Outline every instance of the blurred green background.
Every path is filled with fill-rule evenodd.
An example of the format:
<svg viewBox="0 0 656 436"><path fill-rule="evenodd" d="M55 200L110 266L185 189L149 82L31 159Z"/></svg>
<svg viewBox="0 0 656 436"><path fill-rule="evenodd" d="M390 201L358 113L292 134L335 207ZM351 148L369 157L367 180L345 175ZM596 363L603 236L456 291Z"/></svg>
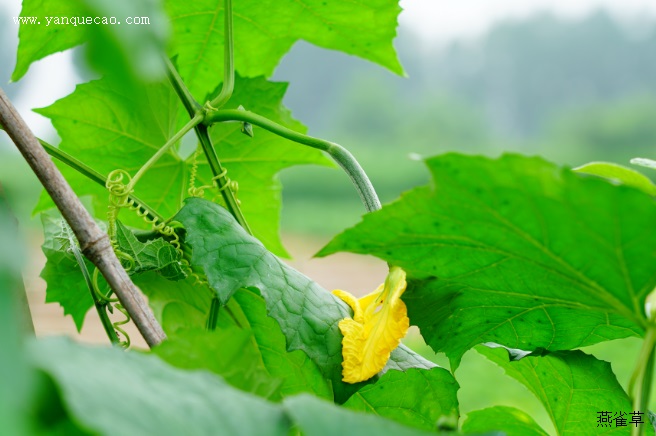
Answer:
<svg viewBox="0 0 656 436"><path fill-rule="evenodd" d="M603 160L628 165L630 157L656 157L656 58L652 55L656 44L655 20L621 22L601 9L579 19L562 19L548 13L539 13L526 19L496 23L487 34L477 38L434 47L428 46L408 29L401 28L396 43L401 60L409 77L403 78L348 56L319 49L306 44L298 44L284 60L274 78L291 82L285 103L310 129L311 134L330 139L348 147L356 156L369 174L384 203L391 201L407 189L427 182L428 176L418 158L453 151L491 155L506 151L540 155L558 163L575 166L594 160ZM284 172L285 195L284 230L332 234L359 220L358 198L343 176L329 169L301 168Z"/></svg>
<svg viewBox="0 0 656 436"><path fill-rule="evenodd" d="M646 16L620 19L600 9L581 17L565 19L543 11L524 18L496 22L487 33L475 37L432 44L420 38L411 28L401 27L395 44L409 78L399 77L361 60L299 42L277 69L273 79L291 82L285 102L297 118L308 126L310 134L340 143L352 151L369 174L384 203L392 201L404 191L429 181L420 158L451 151L492 155L507 151L543 156L558 163L571 166L601 160L628 165L630 157L656 157L656 19ZM326 238L357 222L363 212L357 196L347 177L336 169L309 167L286 170L281 176L284 184L283 233ZM502 375L500 369L471 350L458 371L464 412L496 404L514 405L536 415L540 425L553 432L545 411L525 388ZM0 179L17 215L29 226L31 210L41 189L4 134L0 134ZM11 98L24 103L38 78L28 76L24 83L7 85L15 60L16 28L0 5L0 82ZM600 357L611 361L620 381L625 387L641 341L629 338L588 348ZM434 356L416 333L409 338L408 343L445 366L444 356ZM86 74L78 66L70 80L71 84ZM56 143L54 132L45 127L43 136ZM597 418L590 416L591 426Z"/></svg>

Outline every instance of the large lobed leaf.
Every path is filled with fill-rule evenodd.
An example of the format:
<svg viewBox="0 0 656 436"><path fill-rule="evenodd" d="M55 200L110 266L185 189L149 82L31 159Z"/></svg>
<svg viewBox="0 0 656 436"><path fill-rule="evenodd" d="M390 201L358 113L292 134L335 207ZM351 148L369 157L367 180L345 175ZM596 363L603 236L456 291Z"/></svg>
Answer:
<svg viewBox="0 0 656 436"><path fill-rule="evenodd" d="M434 185L415 189L380 211L365 216L361 223L335 238L319 255L325 255L341 250L375 255L406 270L411 280L404 298L408 306L411 322L419 326L428 343L437 351L445 351L456 365L464 352L476 344L489 341L524 350L540 348L555 350L569 349L606 340L643 334L645 321L643 309L645 297L656 285L656 233L652 231L656 218L656 205L651 197L638 190L599 179L581 176L539 159L508 155L495 159L450 154L426 160L434 179Z"/></svg>
<svg viewBox="0 0 656 436"><path fill-rule="evenodd" d="M173 91L166 84L150 84L137 90L127 89L123 86L123 81L114 76L108 76L101 79L78 85L73 93L36 112L50 119L61 138L59 148L106 176L113 170L122 169L133 175L176 132L179 104ZM144 176L136 186L136 195L166 218L177 211L183 190L189 176L185 164L174 151L164 155ZM109 192L103 187L95 184L64 165L58 165L78 196L92 195L94 209L99 217L106 219ZM128 225L145 225L141 220L124 211L119 217ZM51 201L44 192L36 210L40 211L52 205Z"/></svg>
<svg viewBox="0 0 656 436"><path fill-rule="evenodd" d="M235 61L235 69L244 77L270 76L284 55L295 42L302 39L322 47L338 50L373 61L397 73L403 72L392 45L396 33L397 17L401 10L397 0L370 0L366 2L355 2L343 0L241 0L233 2ZM223 10L224 0L202 0L194 2L183 2L176 0L168 0L165 6L172 21L174 33L171 55L177 55L180 72L197 99L202 99L223 79L224 17Z"/></svg>
<svg viewBox="0 0 656 436"><path fill-rule="evenodd" d="M285 336L288 350L303 350L315 363L326 378L332 381L336 399L343 401L361 385L346 385L341 380L341 336L337 325L340 320L351 314L346 304L294 269L286 265L263 247L260 242L246 233L226 210L214 203L196 198L187 199L185 206L174 218L183 224L186 230L185 243L192 247L192 265L201 267L210 284L223 303L227 302L237 290L246 287L257 288L265 301L268 314L276 320ZM428 369L436 366L401 346L393 352L387 368L404 369L414 367Z"/></svg>
<svg viewBox="0 0 656 436"><path fill-rule="evenodd" d="M180 106L169 84L153 84L134 90L123 87L121 81L111 77L105 78L77 86L74 93L37 112L50 118L62 139L59 148L105 175L116 169L123 169L133 175L180 127ZM319 151L290 142L265 131L256 130L255 137L250 138L240 132L240 124L217 125L212 131L218 155L228 171L228 176L239 183L238 197L247 220L256 235L274 252L286 256L278 235L281 189L277 174L283 168L298 164L327 163ZM135 187L135 194L143 201L167 218L176 213L187 194L194 159L183 160L174 149L163 156L153 167L149 169ZM243 105L297 131L305 130L281 104L287 84L270 82L258 79L237 79L237 90L227 107ZM63 173L78 195L92 195L94 207L98 217L105 218L108 202L108 191L93 184L71 169L59 164ZM143 227L147 225L132 212L123 211L119 217L128 225ZM210 184L211 175L206 165L200 164L198 187L203 183ZM51 207L52 201L43 193L37 211ZM215 189L209 188L206 195L220 197Z"/></svg>
<svg viewBox="0 0 656 436"><path fill-rule="evenodd" d="M505 370L507 374L524 384L540 401L546 409L559 435L604 434L629 434L628 426L622 426L620 414L625 418L624 425L633 421L630 414L633 410L630 399L618 382L608 362L597 360L594 356L586 354L579 350L554 352L541 356L530 355L517 361L511 361L506 350L499 348L493 349L480 345L477 350ZM654 434L645 412L642 418L647 434ZM600 412L608 412L608 418L613 422L599 424Z"/></svg>
<svg viewBox="0 0 656 436"><path fill-rule="evenodd" d="M397 0L375 0L367 2L308 0L301 2L292 0L276 1L239 0L234 2L233 10L235 57L235 69L244 77L270 76L282 58L296 41L303 39L322 47L338 50L373 61L397 73L403 72L392 43L396 35L397 17L401 10ZM24 0L21 13L23 17L37 16L40 24L21 24L19 32L20 39L17 64L12 79L17 81L26 73L31 63L52 54L91 41L92 62L104 69L115 70L118 63L143 74L152 74L160 69L159 52L163 49L170 25L158 1L142 0L99 1L91 0ZM170 54L178 58L180 72L197 98L202 100L222 81L224 29L223 10L224 0L202 0L194 2L169 0L165 4L173 29ZM81 17L116 17L121 24L113 25L56 25L52 19L48 26L45 17ZM149 17L150 25L127 25L126 17Z"/></svg>

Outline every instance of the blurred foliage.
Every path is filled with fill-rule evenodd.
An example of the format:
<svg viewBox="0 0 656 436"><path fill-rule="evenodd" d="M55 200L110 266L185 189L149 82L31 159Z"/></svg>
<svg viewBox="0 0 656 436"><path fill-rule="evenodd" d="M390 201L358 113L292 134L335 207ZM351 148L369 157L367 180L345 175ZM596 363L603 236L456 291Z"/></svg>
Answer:
<svg viewBox="0 0 656 436"><path fill-rule="evenodd" d="M549 154L562 161L574 164L593 159L628 164L632 157L642 157L653 158L656 154L656 98L644 95L628 96L628 97L613 103L574 109L555 116L545 136L546 141L551 145L547 146Z"/></svg>
<svg viewBox="0 0 656 436"><path fill-rule="evenodd" d="M411 79L400 78L354 58L298 43L278 68L275 78L291 81L285 103L309 128L310 133L338 142L352 150L370 176L383 202L393 201L401 192L428 181L424 166L410 158L426 157L450 151L491 155L506 151L541 155L558 163L576 166L591 161L605 160L626 164L632 156L651 157L656 148L656 80L656 59L650 54L656 43L656 22L647 17L621 22L600 10L581 20L564 20L545 13L523 20L498 23L487 35L473 41L459 41L444 47L427 47L402 28L396 42L402 62ZM358 221L363 211L352 188L340 173L326 169L304 168L287 171L283 176L285 187L285 208L283 212L283 229L333 234ZM323 207L303 207L308 201Z"/></svg>

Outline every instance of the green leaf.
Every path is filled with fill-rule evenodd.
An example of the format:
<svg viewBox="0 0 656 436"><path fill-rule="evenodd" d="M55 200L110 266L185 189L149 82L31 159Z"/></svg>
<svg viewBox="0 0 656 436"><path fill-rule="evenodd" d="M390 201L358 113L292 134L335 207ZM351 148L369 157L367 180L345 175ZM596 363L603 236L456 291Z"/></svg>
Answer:
<svg viewBox="0 0 656 436"><path fill-rule="evenodd" d="M124 71L135 72L145 77L161 76L163 72L161 65L161 52L165 47L169 32L169 23L159 2L146 0L114 0L110 2L93 0L24 0L21 13L22 17L37 17L38 24L21 24L19 30L19 42L16 66L11 79L16 81L23 77L32 63L51 54L69 49L85 42L90 43L87 53L92 63L105 71ZM86 23L87 17L93 21L96 17L103 18L115 17L118 24ZM126 19L147 17L149 21L148 25L127 24ZM77 24L78 20L84 20L84 24ZM69 23L75 18L75 23Z"/></svg>
<svg viewBox="0 0 656 436"><path fill-rule="evenodd" d="M626 414L627 422L631 421L632 404L629 398L618 382L608 362L598 360L593 356L578 350L553 352L542 356L527 356L518 361L509 361L507 352L501 348L492 349L480 345L476 350L500 366L510 376L524 384L544 405L559 435L602 434L628 434L627 427L615 427L615 421L607 427L596 427L600 411L610 412L611 417L622 412Z"/></svg>
<svg viewBox="0 0 656 436"><path fill-rule="evenodd" d="M428 370L410 369L406 372L394 371L388 371L374 384L363 387L344 403L344 407L355 410L376 414L394 420L411 427L416 427L427 430L434 430L438 421L441 417L446 416L449 420L457 423L459 415L457 395L458 385L451 373L443 368L435 368Z"/></svg>
<svg viewBox="0 0 656 436"><path fill-rule="evenodd" d="M154 314L168 335L175 335L187 329L205 329L211 302L214 292L205 285L200 284L194 285L195 278L189 278L175 282L167 280L161 276L151 272L138 276L132 277L135 283L147 297L149 305L152 309Z"/></svg>
<svg viewBox="0 0 656 436"><path fill-rule="evenodd" d="M257 288L265 301L268 314L277 321L286 338L288 350L302 350L314 361L324 376L332 381L337 401L343 400L360 385L345 385L341 380L341 343L342 337L337 325L338 321L351 314L346 304L297 271L285 264L264 248L260 242L245 233L229 213L219 205L196 198L190 198L175 219L183 224L186 230L185 243L192 247L192 265L202 267L211 286L224 304L239 288L250 287ZM424 369L436 366L409 352L400 346L393 354L389 365L407 369L413 362Z"/></svg>
<svg viewBox="0 0 656 436"><path fill-rule="evenodd" d="M37 112L51 119L62 140L59 148L105 175L116 169L123 169L133 175L179 128L180 105L168 84L151 84L134 90L125 88L120 80L110 77L77 86L74 93ZM249 138L240 132L237 123L214 127L212 133L216 141L217 152L231 179L239 183L238 199L254 234L274 252L285 255L278 233L281 188L276 174L283 168L298 164L327 163L319 151L287 141L268 132L257 130L255 138ZM166 218L176 213L187 195L194 159L183 160L175 149L164 155L143 177L135 187L135 195ZM269 82L259 79L237 79L237 92L230 103L238 101L249 109L268 116L275 121L297 130L303 130L303 126L293 120L281 103L287 84ZM58 165L78 196L91 195L97 216L105 219L108 202L108 192L103 187L93 184L69 168ZM143 228L149 226L132 212L122 211L120 219L129 226ZM199 183L210 184L211 176L205 164L199 164ZM45 210L53 204L44 193L36 210ZM206 195L220 197L216 189L207 189Z"/></svg>
<svg viewBox="0 0 656 436"><path fill-rule="evenodd" d="M11 434L26 434L28 426L27 416L21 412L29 408L30 395L33 379L33 375L26 365L25 359L23 355L23 333L19 327L21 322L16 296L17 292L24 292L21 274L22 265L25 258L25 253L17 232L17 228L15 219L10 212L1 187L0 188L0 246L0 348L4 357L0 360L0 420L4 432Z"/></svg>
<svg viewBox="0 0 656 436"><path fill-rule="evenodd" d="M113 170L122 169L133 175L175 133L179 104L172 90L164 84L152 84L136 90L125 89L123 82L115 77L109 76L87 83L78 85L73 93L59 100L49 107L35 110L36 112L50 118L62 139L59 148L106 176ZM164 155L144 176L135 188L135 194L165 217L169 217L177 211L184 185L188 177L184 163L174 151ZM93 195L93 206L97 216L106 219L108 192L105 188L95 184L62 164L58 165L78 196ZM126 225L146 227L145 223L133 213L123 211L119 216ZM53 203L43 194L36 211L44 210Z"/></svg>
<svg viewBox="0 0 656 436"><path fill-rule="evenodd" d="M366 215L361 223L335 238L319 255L324 255L341 250L375 255L406 270L411 280L404 296L412 323L419 326L429 345L436 351L445 351L456 366L465 350L483 342L493 342L528 351L543 347L550 350L569 349L612 339L644 334L645 317L643 310L645 297L656 285L656 233L651 230L656 219L656 205L651 197L634 188L613 185L604 180L582 176L539 159L508 155L495 159L450 154L426 160L435 180L433 186L414 189L380 211Z"/></svg>
<svg viewBox="0 0 656 436"><path fill-rule="evenodd" d="M128 228L119 221L117 221L116 236L116 240L119 250L125 255L130 256L130 261L126 267L130 274L139 274L148 271L154 271L160 274L167 279L175 281L184 279L186 275L182 268L181 260L181 254L176 250L174 246L162 238L158 238L142 243L136 237Z"/></svg>
<svg viewBox="0 0 656 436"><path fill-rule="evenodd" d="M60 387L65 404L77 420L97 433L109 435L150 434L174 435L187 434L211 434L222 433L234 435L287 435L289 428L288 420L281 409L259 398L233 388L215 375L205 371L186 371L169 366L156 356L122 351L116 348L88 348L64 339L50 339L33 343L31 349L32 359L36 365L52 376Z"/></svg>
<svg viewBox="0 0 656 436"><path fill-rule="evenodd" d="M548 436L548 433L543 430L529 415L522 411L512 407L502 406L497 406L471 412L467 414L467 418L462 425L462 433L479 433L496 430L501 430L508 436ZM585 430L589 430L594 425L588 425Z"/></svg>
<svg viewBox="0 0 656 436"><path fill-rule="evenodd" d="M392 44L396 33L397 17L401 10L397 0L371 0L367 2L308 0L301 2L290 0L242 0L233 2L234 56L235 68L243 77L269 76L295 42L301 39L325 48L338 50L373 61L399 74L403 73ZM170 54L177 57L180 72L193 94L200 100L204 101L207 95L223 78L223 53L224 47L223 10L224 0L201 0L193 2L183 2L168 0L165 5L173 24L174 38Z"/></svg>
<svg viewBox="0 0 656 436"><path fill-rule="evenodd" d="M307 392L332 401L333 395L331 387L323 377L315 363L303 352L299 350L288 352L286 348L286 341L278 323L267 315L265 301L252 290L242 289L235 294L234 298L235 304L226 306L243 312L240 317L248 323L242 327L250 327L265 366L271 375L284 381L280 388L280 395L284 397L303 392Z"/></svg>
<svg viewBox="0 0 656 436"><path fill-rule="evenodd" d="M656 185L647 177L643 174L635 170L617 164L605 162L592 162L573 169L579 173L588 174L605 178L609 180L639 189L652 196L656 196Z"/></svg>
<svg viewBox="0 0 656 436"><path fill-rule="evenodd" d="M151 434L174 435L187 434L274 435L288 435L292 424L307 436L343 434L348 435L374 434L415 435L436 434L406 427L377 416L353 412L308 394L298 395L285 399L282 405L277 405L236 389L221 380L218 376L206 371L186 371L172 367L153 355L123 351L116 348L93 348L74 343L70 340L52 338L32 343L30 349L33 362L53 377L61 390L65 406L77 420L97 433L106 435Z"/></svg>
<svg viewBox="0 0 656 436"><path fill-rule="evenodd" d="M354 412L309 395L305 394L285 399L283 403L287 412L296 423L302 434L306 436L362 435L385 435L406 436L435 435L435 433L407 427L392 421L376 416Z"/></svg>
<svg viewBox="0 0 656 436"><path fill-rule="evenodd" d="M275 396L283 380L272 378L266 370L254 341L252 332L234 326L211 332L200 330L188 330L177 334L156 347L151 351L171 365L184 369L207 369L216 374L222 376L225 381L237 388L268 399Z"/></svg>
<svg viewBox="0 0 656 436"><path fill-rule="evenodd" d="M64 314L72 317L78 331L82 328L86 314L94 303L89 289L76 259L71 249L72 245L78 243L72 231L61 217L54 214L44 213L41 218L44 229L44 242L42 246L42 250L46 258L46 263L40 275L46 282L46 303L59 303L64 310ZM89 270L93 270L93 264L84 259L85 264Z"/></svg>
<svg viewBox="0 0 656 436"><path fill-rule="evenodd" d="M264 300L251 290L242 289L235 294L235 298L219 311L217 330L234 331L236 325L252 336L253 341L245 352L257 354L259 362L273 378L283 380L278 393L271 396L272 400L302 392L309 392L320 397L333 399L332 390L322 376L314 362L302 351L287 352L285 338L276 322L267 316ZM185 336L188 329L200 329L205 327L213 292L203 284L192 285L192 279L172 283L150 273L136 278L136 283L146 294L156 317L161 323L168 334L174 337L181 335ZM214 361L225 362L224 358L218 359L213 353L222 354L226 352L216 350L209 347L206 351L197 349L196 354L199 358L194 361L199 364L204 358L210 370L215 370ZM177 351L176 342L171 346ZM224 346L218 340L218 346ZM181 358L184 362L184 351Z"/></svg>

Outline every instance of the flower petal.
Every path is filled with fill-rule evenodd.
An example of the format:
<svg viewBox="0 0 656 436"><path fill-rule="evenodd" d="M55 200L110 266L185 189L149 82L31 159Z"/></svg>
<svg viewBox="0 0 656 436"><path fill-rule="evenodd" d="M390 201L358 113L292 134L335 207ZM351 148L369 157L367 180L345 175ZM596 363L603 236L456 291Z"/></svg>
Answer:
<svg viewBox="0 0 656 436"><path fill-rule="evenodd" d="M405 273L401 268L393 267L388 275L385 283L372 293L358 300L349 293L339 290L333 293L352 307L354 311L353 319L347 318L339 322L339 327L344 337L342 342L343 354L343 382L354 383L369 379L382 370L389 359L391 352L397 347L409 328L409 322L406 305L400 298L406 287Z"/></svg>

